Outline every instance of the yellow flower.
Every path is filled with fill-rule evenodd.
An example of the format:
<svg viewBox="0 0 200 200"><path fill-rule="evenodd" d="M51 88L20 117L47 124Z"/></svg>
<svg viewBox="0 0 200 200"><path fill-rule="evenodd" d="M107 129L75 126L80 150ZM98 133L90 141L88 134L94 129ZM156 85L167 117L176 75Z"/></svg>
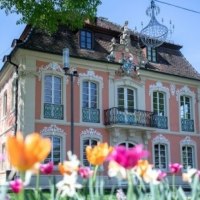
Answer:
<svg viewBox="0 0 200 200"><path fill-rule="evenodd" d="M139 160L136 167L136 172L139 176L144 177L146 173L149 168L152 168L152 164L151 166L147 160Z"/></svg>
<svg viewBox="0 0 200 200"><path fill-rule="evenodd" d="M158 179L159 171L153 170L152 168L153 166L146 160L139 160L136 167L133 169L136 173L137 175L142 177L145 182L148 183L152 182L153 184L157 184L160 182L156 179Z"/></svg>
<svg viewBox="0 0 200 200"><path fill-rule="evenodd" d="M16 136L8 136L6 144L6 148L9 160L14 167L20 171L25 171L30 169L34 167L35 164L42 161L47 157L51 150L51 142L49 138L43 138L37 133L28 134L24 140L22 133L17 133Z"/></svg>
<svg viewBox="0 0 200 200"><path fill-rule="evenodd" d="M106 159L107 157L111 152L113 148L108 146L108 144L106 143L98 143L97 145L92 148L91 146L87 146L86 148L86 152L87 160L91 163L89 164L95 165L99 165L103 164L103 163Z"/></svg>

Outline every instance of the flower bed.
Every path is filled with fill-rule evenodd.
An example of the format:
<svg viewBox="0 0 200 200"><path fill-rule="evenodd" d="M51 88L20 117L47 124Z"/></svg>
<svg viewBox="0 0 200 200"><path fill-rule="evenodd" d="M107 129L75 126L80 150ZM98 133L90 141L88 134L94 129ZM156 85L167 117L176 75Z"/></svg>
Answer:
<svg viewBox="0 0 200 200"><path fill-rule="evenodd" d="M199 178L200 172L196 169L188 169L188 171L182 174L182 179L187 183L191 190L189 198L181 187L176 185L176 174L181 172L182 165L178 163L171 163L169 167L172 179L169 181L165 172L156 169L146 160L148 156L149 152L140 144L128 149L123 146L112 147L105 143L98 143L95 147L88 146L86 149L87 158L92 167L86 167L82 165L76 155L68 151L68 160L58 164L58 169L62 176L62 180L55 183L52 174L54 167L52 162L42 164L41 162L47 157L51 150L51 141L47 138L43 138L37 133L30 134L25 138L21 135L23 134L19 133L15 136L9 136L6 143L7 156L10 162L20 176L17 176L14 180L10 181L1 186L0 199L5 200L11 199L22 200L27 199L27 192L26 188L29 187L32 174L36 176L36 183L35 187L31 193L31 200L60 200L64 199L91 200L115 199L120 200L155 200L160 199L165 200L185 200L190 199L195 200L200 199L200 189ZM116 178L116 184L110 185L109 195L105 191L105 179L100 174L99 168L105 163L107 163L107 173L108 179L112 178ZM45 196L40 187L40 174L47 175L49 179L49 186L50 194ZM13 192L11 196L8 191L9 189ZM121 186L124 181L128 184Z"/></svg>

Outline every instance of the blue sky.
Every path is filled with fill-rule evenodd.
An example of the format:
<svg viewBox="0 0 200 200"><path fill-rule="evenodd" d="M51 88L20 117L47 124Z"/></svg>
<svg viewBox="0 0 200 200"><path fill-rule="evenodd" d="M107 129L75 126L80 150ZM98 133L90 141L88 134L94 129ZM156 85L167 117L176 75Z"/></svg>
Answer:
<svg viewBox="0 0 200 200"><path fill-rule="evenodd" d="M175 27L174 32L168 39L176 44L179 44L183 46L182 50L181 50L185 57L193 66L199 73L200 71L200 27L199 23L200 21L200 14L195 13L183 10L170 6L156 2L155 2L160 8L160 14L156 17L160 23L163 17L165 25L169 27L169 21L171 20ZM134 29L136 26L139 32L142 28L141 23L142 21L145 27L149 21L149 17L145 13L147 8L150 4L150 0L102 0L102 5L98 9L98 16L105 17L109 20L122 26L127 19L129 23L129 28ZM2 10L0 10L1 31L0 32L1 35L0 40L0 60L2 60L3 56L7 54L11 51L11 43L14 38L18 38L24 29L25 25L16 25L17 17L16 15L12 15L6 16ZM190 9L195 10L200 12L200 0L161 0L161 1L169 3ZM0 66L2 66L1 62Z"/></svg>

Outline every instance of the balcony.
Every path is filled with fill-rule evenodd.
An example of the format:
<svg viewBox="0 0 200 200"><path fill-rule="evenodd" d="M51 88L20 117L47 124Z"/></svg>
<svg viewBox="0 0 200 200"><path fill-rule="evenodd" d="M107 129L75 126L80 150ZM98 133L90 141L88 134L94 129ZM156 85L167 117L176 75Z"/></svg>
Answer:
<svg viewBox="0 0 200 200"><path fill-rule="evenodd" d="M135 110L123 109L115 107L104 111L104 124L107 125L112 125L116 124L127 125L139 126L146 127L158 128L167 129L167 121L168 123L167 117L158 116L156 115L152 112L141 110L133 109Z"/></svg>
<svg viewBox="0 0 200 200"><path fill-rule="evenodd" d="M59 105L47 103L44 103L44 118L51 119L63 120L63 105Z"/></svg>
<svg viewBox="0 0 200 200"><path fill-rule="evenodd" d="M181 130L184 131L190 132L194 132L194 120L190 119L181 119Z"/></svg>
<svg viewBox="0 0 200 200"><path fill-rule="evenodd" d="M99 123L100 121L100 113L99 109L89 108L82 108L82 121L84 122L95 123Z"/></svg>
<svg viewBox="0 0 200 200"><path fill-rule="evenodd" d="M168 129L168 118L165 116L160 116L153 114L151 117L151 123L152 127L163 129Z"/></svg>

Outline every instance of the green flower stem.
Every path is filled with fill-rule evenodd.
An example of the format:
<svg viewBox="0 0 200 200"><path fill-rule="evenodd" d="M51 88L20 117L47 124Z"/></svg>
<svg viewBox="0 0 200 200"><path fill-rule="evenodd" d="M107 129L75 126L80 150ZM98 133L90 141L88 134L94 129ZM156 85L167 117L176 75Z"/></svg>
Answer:
<svg viewBox="0 0 200 200"><path fill-rule="evenodd" d="M34 191L36 191L35 195L37 200L40 200L39 190L40 190L39 186L40 180L40 174L38 170L38 174L36 176L36 190Z"/></svg>
<svg viewBox="0 0 200 200"><path fill-rule="evenodd" d="M98 169L98 167L100 166L96 165L94 170L93 181L93 185L95 183Z"/></svg>
<svg viewBox="0 0 200 200"><path fill-rule="evenodd" d="M129 170L127 170L128 185L127 198L127 200L135 200L135 196L133 190L133 183L131 175L131 171Z"/></svg>
<svg viewBox="0 0 200 200"><path fill-rule="evenodd" d="M22 188L22 190L18 195L18 199L20 200L24 200L24 188ZM20 175L20 177L23 183L25 180L25 172L21 172Z"/></svg>
<svg viewBox="0 0 200 200"><path fill-rule="evenodd" d="M93 178L92 176L89 180L89 190L90 200L94 200L94 191L93 182Z"/></svg>
<svg viewBox="0 0 200 200"><path fill-rule="evenodd" d="M94 191L96 179L98 168L100 166L96 165L95 167L93 176L89 179L89 189L90 199L93 200L94 200Z"/></svg>
<svg viewBox="0 0 200 200"><path fill-rule="evenodd" d="M174 193L172 193L175 200L175 175L173 173L172 180L172 192Z"/></svg>
<svg viewBox="0 0 200 200"><path fill-rule="evenodd" d="M51 198L50 196L51 200L54 200L55 194L55 187L53 181L52 182L52 178L50 175L48 178L51 194L50 192Z"/></svg>

